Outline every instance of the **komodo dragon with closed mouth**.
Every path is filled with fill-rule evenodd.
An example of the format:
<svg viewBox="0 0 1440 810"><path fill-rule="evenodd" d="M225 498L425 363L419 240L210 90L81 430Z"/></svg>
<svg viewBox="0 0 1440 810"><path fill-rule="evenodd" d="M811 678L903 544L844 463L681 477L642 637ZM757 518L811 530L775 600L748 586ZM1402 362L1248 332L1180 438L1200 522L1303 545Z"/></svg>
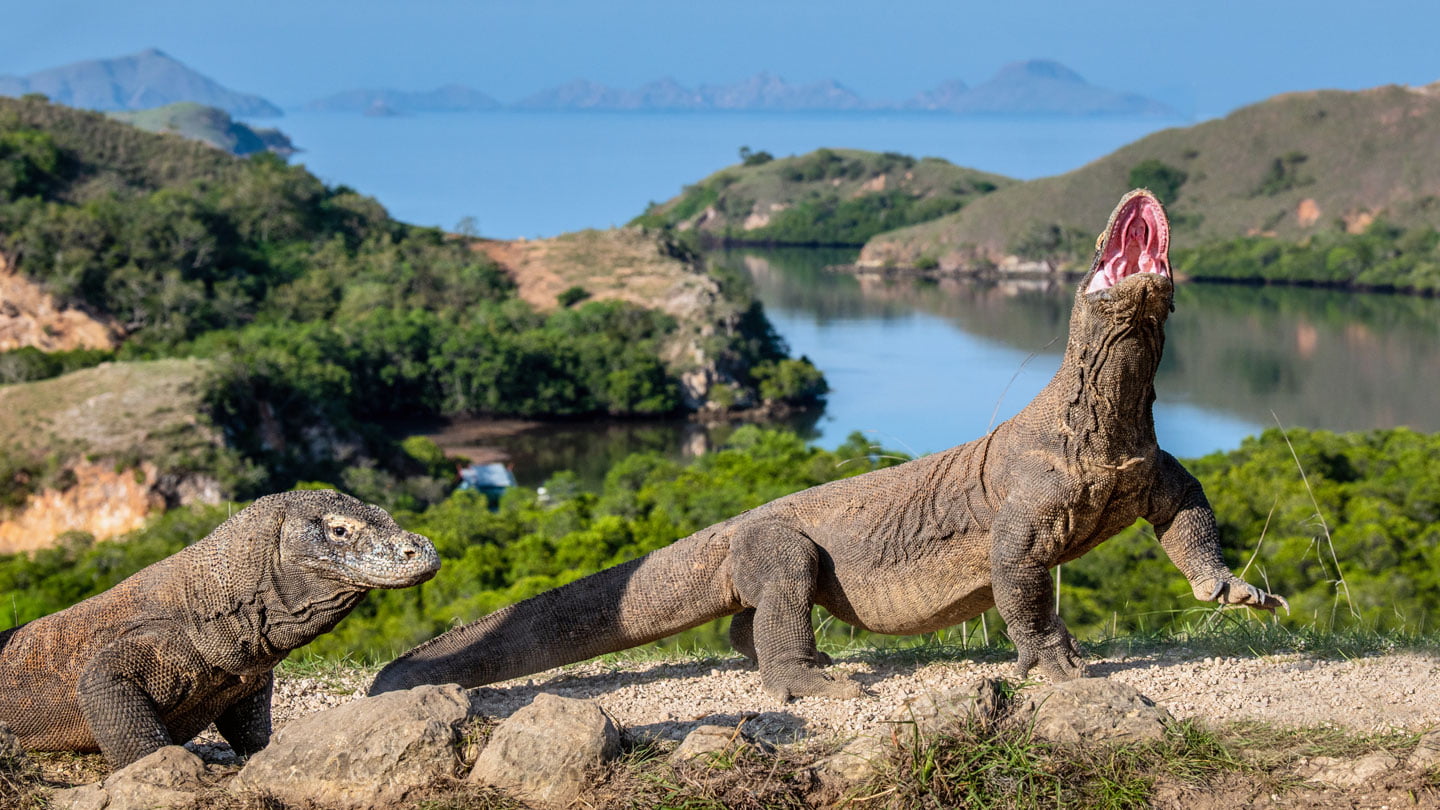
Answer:
<svg viewBox="0 0 1440 810"><path fill-rule="evenodd" d="M1124 195L1097 241L1093 264L1076 291L1065 357L1053 379L1019 414L976 441L896 466L810 488L757 507L646 555L497 611L418 646L383 668L369 689L372 694L428 683L454 682L469 687L516 677L655 640L732 613L731 640L737 650L758 664L763 686L773 696L856 696L859 684L823 675L811 624L812 605L820 604L842 621L883 634L916 634L948 627L997 607L1018 650L1021 677L1035 667L1054 680L1083 675L1081 651L1055 611L1049 569L1080 556L1143 517L1153 524L1164 549L1200 599L1272 610L1287 603L1233 576L1222 560L1214 516L1198 481L1157 444L1152 417L1153 383L1174 298L1168 259L1168 222L1160 202L1145 189Z"/></svg>
<svg viewBox="0 0 1440 810"><path fill-rule="evenodd" d="M259 498L195 544L145 568L110 589L66 609L0 633L0 718L28 749L102 751L114 767L122 767L166 745L190 740L212 722L237 753L246 756L266 746L271 732L272 670L287 654L333 628L372 588L404 588L432 578L441 562L428 538L402 530L384 510L332 491L294 491Z"/></svg>

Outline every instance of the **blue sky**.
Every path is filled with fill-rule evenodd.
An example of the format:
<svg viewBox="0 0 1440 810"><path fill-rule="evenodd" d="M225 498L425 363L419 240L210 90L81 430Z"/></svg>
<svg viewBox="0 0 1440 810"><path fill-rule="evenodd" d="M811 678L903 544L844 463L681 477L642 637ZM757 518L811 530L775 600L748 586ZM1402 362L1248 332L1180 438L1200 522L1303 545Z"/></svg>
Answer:
<svg viewBox="0 0 1440 810"><path fill-rule="evenodd" d="M9 0L0 37L0 73L18 74L81 59L124 54L154 45L234 89L260 94L286 106L340 90L369 85L421 90L452 82L467 83L507 102L579 76L626 88L669 74L684 84L732 81L765 69L797 82L833 77L870 99L903 98L953 77L978 84L1006 62L1033 57L1056 58L1098 85L1150 94L1194 114L1208 117L1286 90L1365 87L1388 83L1424 84L1440 78L1433 33L1440 28L1440 4L1432 2L1223 2L1160 3L992 1L865 2L786 0L576 2L572 0L518 0L514 2L273 0L221 3L190 0L47 0L25 3Z"/></svg>

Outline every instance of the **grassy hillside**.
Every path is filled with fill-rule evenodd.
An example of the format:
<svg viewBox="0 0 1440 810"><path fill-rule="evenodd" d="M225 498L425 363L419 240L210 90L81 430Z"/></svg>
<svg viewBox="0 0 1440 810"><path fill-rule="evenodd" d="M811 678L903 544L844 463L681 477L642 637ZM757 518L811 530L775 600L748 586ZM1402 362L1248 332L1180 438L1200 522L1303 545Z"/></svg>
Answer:
<svg viewBox="0 0 1440 810"><path fill-rule="evenodd" d="M205 143L236 155L246 155L268 150L285 156L296 152L288 137L275 128L255 128L233 119L223 110L192 102L179 102L146 110L109 112L108 116L149 132L175 134Z"/></svg>
<svg viewBox="0 0 1440 810"><path fill-rule="evenodd" d="M977 198L1016 182L1010 178L956 166L938 158L917 159L900 154L841 149L821 149L805 155L774 159L767 153L742 150L743 163L716 172L669 201L652 205L634 223L694 232L716 242L811 245L859 245L878 232L932 219L960 209Z"/></svg>
<svg viewBox="0 0 1440 810"><path fill-rule="evenodd" d="M1323 235L1344 237L1365 231L1377 218L1403 228L1440 225L1440 161L1435 160L1435 133L1440 126L1440 84L1422 88L1390 86L1359 92L1321 91L1287 94L1238 110L1225 118L1155 133L1068 174L1008 186L940 219L877 236L866 245L860 263L872 266L937 265L948 270L973 267L1011 255L1063 264L1087 256L1095 236L1119 195L1140 184L1155 190L1169 206L1174 228L1172 245L1180 251L1244 237L1293 243Z"/></svg>
<svg viewBox="0 0 1440 810"><path fill-rule="evenodd" d="M464 414L548 416L659 414L768 399L801 401L823 392L823 381L807 361L790 359L741 282L706 272L693 254L656 235L598 240L616 248L598 258L642 256L674 277L702 277L707 298L680 322L673 313L622 300L586 300L583 290L542 311L520 298L507 271L465 239L394 221L376 201L345 187L329 188L307 171L264 152L242 160L193 141L147 133L101 115L52 105L39 98L0 99L0 251L9 266L65 307L93 313L122 333L117 351L55 362L0 354L6 379L29 379L102 361L204 358L212 369L197 400L226 443L264 476L228 493L245 496L310 478L339 482L356 463L418 475L415 465L376 424L385 419ZM712 401L681 380L699 367L723 401ZM18 481L0 476L0 492Z"/></svg>

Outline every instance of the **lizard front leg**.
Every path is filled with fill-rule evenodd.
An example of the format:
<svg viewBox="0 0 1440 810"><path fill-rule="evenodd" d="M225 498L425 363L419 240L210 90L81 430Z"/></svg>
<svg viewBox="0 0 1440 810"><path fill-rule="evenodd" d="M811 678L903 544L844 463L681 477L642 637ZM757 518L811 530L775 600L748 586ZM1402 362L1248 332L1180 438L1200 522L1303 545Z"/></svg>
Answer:
<svg viewBox="0 0 1440 810"><path fill-rule="evenodd" d="M1060 681L1084 676L1083 656L1076 641L1053 608L1054 600L1049 569L1065 539L1066 516L1059 498L1021 492L1011 496L997 514L992 525L991 578L995 604L1018 651L1017 672L1022 679L1037 665L1047 679Z"/></svg>
<svg viewBox="0 0 1440 810"><path fill-rule="evenodd" d="M152 641L144 637L128 637L112 643L97 653L83 668L77 681L77 702L84 721L96 743L113 767L120 768L174 742L162 717L163 706L170 703L180 685L181 679L161 657Z"/></svg>
<svg viewBox="0 0 1440 810"><path fill-rule="evenodd" d="M272 729L271 708L274 678L272 672L266 672L262 677L264 682L253 692L229 705L214 721L217 730L239 756L248 757L265 747L268 743Z"/></svg>
<svg viewBox="0 0 1440 810"><path fill-rule="evenodd" d="M1223 561L1214 514L1199 482L1168 453L1162 453L1161 462L1151 496L1151 514L1146 517L1154 526L1159 541L1171 560L1187 579L1196 598L1205 601L1217 601L1226 605L1240 605L1273 611L1280 606L1289 609L1287 600L1247 583L1232 573Z"/></svg>

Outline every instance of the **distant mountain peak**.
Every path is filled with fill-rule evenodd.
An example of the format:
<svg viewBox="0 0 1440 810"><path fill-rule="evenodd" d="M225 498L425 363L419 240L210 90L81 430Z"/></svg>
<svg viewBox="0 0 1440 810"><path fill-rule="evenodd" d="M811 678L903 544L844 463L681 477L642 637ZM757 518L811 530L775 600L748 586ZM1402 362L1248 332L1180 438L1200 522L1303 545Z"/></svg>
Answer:
<svg viewBox="0 0 1440 810"><path fill-rule="evenodd" d="M1078 84L1086 84L1085 79L1079 74L1057 61L1048 59L1031 59L1009 63L1003 66L991 81L1001 81L1021 79L1046 79Z"/></svg>
<svg viewBox="0 0 1440 810"><path fill-rule="evenodd" d="M908 108L977 115L1151 115L1179 117L1177 112L1162 103L1131 93L1122 93L1091 85L1079 74L1055 60L1032 59L1005 64L991 79L973 87L967 87L961 82L947 82L933 90L918 94L903 105Z"/></svg>
<svg viewBox="0 0 1440 810"><path fill-rule="evenodd" d="M280 108L259 96L236 92L197 72L154 46L136 53L113 58L82 61L40 71L21 77L0 77L0 95L45 94L51 101L74 107L103 111L147 109L187 101L221 109L232 115L251 117L280 116Z"/></svg>

